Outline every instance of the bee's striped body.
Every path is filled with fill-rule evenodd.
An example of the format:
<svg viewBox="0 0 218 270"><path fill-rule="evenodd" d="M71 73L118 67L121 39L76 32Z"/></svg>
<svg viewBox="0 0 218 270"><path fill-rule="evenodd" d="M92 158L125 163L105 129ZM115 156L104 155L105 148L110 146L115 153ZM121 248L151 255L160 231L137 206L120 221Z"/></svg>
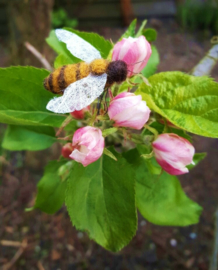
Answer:
<svg viewBox="0 0 218 270"><path fill-rule="evenodd" d="M102 59L98 59L96 60L95 60L89 64L85 62L83 62L75 64L66 65L61 67L57 69L47 77L44 81L44 86L47 90L57 94L62 94L64 89L70 84L88 76L91 73L95 75L101 75L106 72L109 62L106 60Z"/></svg>
<svg viewBox="0 0 218 270"><path fill-rule="evenodd" d="M122 61L118 61L110 62L104 59L95 59L90 64L83 62L76 64L72 64L63 66L57 69L47 77L44 81L44 87L49 91L56 94L63 94L63 92L70 84L88 76L91 72L94 75L102 75L103 73L107 73L107 78L106 87L112 86L111 85L116 82L119 83L125 80L127 75L127 68L126 64Z"/></svg>

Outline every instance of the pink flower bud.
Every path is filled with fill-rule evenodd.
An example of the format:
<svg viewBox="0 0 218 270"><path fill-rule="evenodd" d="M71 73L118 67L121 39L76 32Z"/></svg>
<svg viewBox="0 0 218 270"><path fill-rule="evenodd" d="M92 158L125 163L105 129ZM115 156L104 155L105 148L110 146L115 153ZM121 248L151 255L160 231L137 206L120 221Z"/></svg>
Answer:
<svg viewBox="0 0 218 270"><path fill-rule="evenodd" d="M97 160L102 155L104 147L104 139L102 135L102 133L100 129L89 126L84 127L80 128L74 133L73 140L72 149L72 153L70 154L70 158L80 163L82 163L84 167Z"/></svg>
<svg viewBox="0 0 218 270"><path fill-rule="evenodd" d="M130 38L124 38L119 42L115 44L113 51L112 57L112 61L120 60L125 61L128 67L128 77L131 77L135 73L139 73L146 65L150 57L152 52L151 47L149 43L144 36L141 36L137 38L128 37Z"/></svg>
<svg viewBox="0 0 218 270"><path fill-rule="evenodd" d="M150 115L150 110L147 106L145 101L142 101L142 99L141 95L137 95L137 96L133 93L127 92L123 92L116 96L112 101L108 109L108 114L110 119L115 121L115 126L129 127L135 129L140 130L148 120Z"/></svg>
<svg viewBox="0 0 218 270"><path fill-rule="evenodd" d="M73 149L72 144L70 143L68 143L62 147L62 151L61 152L63 157L70 159L69 155L72 153Z"/></svg>
<svg viewBox="0 0 218 270"><path fill-rule="evenodd" d="M191 143L187 140L175 134L171 133L162 134L157 137L157 138L152 144L155 157L160 166L167 172L172 175L177 175L184 174L189 172L186 166L193 162L193 158L195 151L195 150Z"/></svg>
<svg viewBox="0 0 218 270"><path fill-rule="evenodd" d="M85 112L90 110L90 106L88 106L82 109L83 110L76 111L76 110L70 113L75 119L83 119L85 115Z"/></svg>

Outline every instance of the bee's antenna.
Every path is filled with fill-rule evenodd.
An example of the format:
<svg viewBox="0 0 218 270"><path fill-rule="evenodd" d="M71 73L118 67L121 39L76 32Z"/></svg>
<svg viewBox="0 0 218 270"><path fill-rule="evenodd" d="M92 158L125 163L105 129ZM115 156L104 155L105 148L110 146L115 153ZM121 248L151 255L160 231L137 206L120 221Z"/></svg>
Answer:
<svg viewBox="0 0 218 270"><path fill-rule="evenodd" d="M143 62L147 61L145 60L141 60L143 61L139 61L132 64L128 64L127 66L130 66Z"/></svg>
<svg viewBox="0 0 218 270"><path fill-rule="evenodd" d="M134 74L138 74L140 73L136 73L132 71L127 69L127 71L128 71Z"/></svg>

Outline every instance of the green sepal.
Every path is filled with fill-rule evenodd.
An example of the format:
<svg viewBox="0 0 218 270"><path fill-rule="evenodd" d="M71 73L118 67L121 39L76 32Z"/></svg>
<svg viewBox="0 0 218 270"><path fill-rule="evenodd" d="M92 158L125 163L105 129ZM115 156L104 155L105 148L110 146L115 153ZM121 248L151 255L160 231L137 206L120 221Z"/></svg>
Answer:
<svg viewBox="0 0 218 270"><path fill-rule="evenodd" d="M190 165L186 166L189 170L193 168L198 165L198 163L204 159L207 155L207 153L198 153L194 154L193 160L193 164L188 164Z"/></svg>
<svg viewBox="0 0 218 270"><path fill-rule="evenodd" d="M135 36L136 38L142 35L143 35L143 34L145 30L144 29L147 23L147 20L144 20L142 23Z"/></svg>
<svg viewBox="0 0 218 270"><path fill-rule="evenodd" d="M116 132L117 132L118 128L115 127L111 127L113 128L106 129L102 131L102 135L103 137L107 137L107 136L112 134Z"/></svg>
<svg viewBox="0 0 218 270"><path fill-rule="evenodd" d="M115 155L109 150L106 148L104 148L103 153L111 158L116 161L117 161L117 159Z"/></svg>
<svg viewBox="0 0 218 270"><path fill-rule="evenodd" d="M120 37L119 41L123 39L123 38L134 37L135 35L135 30L137 23L137 19L134 19L130 24L124 34Z"/></svg>

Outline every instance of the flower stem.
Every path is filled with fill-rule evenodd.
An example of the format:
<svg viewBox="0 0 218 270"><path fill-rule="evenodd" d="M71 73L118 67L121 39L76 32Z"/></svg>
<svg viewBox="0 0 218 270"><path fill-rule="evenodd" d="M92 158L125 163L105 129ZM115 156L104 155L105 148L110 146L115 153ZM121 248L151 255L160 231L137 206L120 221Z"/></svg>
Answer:
<svg viewBox="0 0 218 270"><path fill-rule="evenodd" d="M114 87L113 95L114 97L117 96L119 89L119 87L117 86Z"/></svg>
<svg viewBox="0 0 218 270"><path fill-rule="evenodd" d="M144 128L146 128L147 129L154 134L154 139L156 139L157 138L159 134L156 129L153 128L146 124L145 123Z"/></svg>
<svg viewBox="0 0 218 270"><path fill-rule="evenodd" d="M56 133L56 136L60 136L59 135L63 130L73 119L73 118L69 113L69 115L63 122L61 126Z"/></svg>

